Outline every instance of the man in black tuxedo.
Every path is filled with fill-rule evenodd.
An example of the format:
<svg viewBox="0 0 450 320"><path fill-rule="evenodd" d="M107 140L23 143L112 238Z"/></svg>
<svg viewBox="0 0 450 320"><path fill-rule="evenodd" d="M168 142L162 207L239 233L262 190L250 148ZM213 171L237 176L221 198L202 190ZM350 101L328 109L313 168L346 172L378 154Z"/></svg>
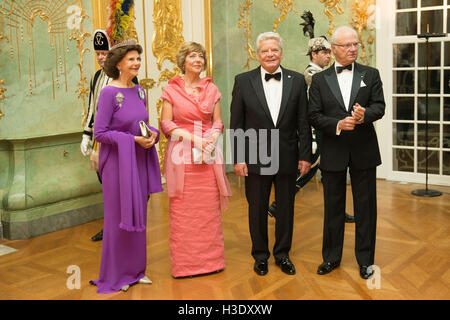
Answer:
<svg viewBox="0 0 450 320"><path fill-rule="evenodd" d="M309 120L312 126L322 132L322 150L320 168L322 173L324 194L324 225L322 255L323 261L317 272L321 275L326 274L338 267L341 261L344 237L346 190L346 172L349 167L356 224L355 253L360 269L360 276L366 280L374 273L371 267L374 263L377 213L376 184L376 167L382 163L376 134L373 122L383 117L385 110L385 104L381 80L378 70L355 62L357 58L359 46L357 33L349 27L340 27L333 33L331 46L336 62L330 68L313 76L309 94Z"/></svg>
<svg viewBox="0 0 450 320"><path fill-rule="evenodd" d="M232 96L230 125L234 170L237 175L245 177L245 188L249 209L249 224L252 243L252 255L255 260L254 271L259 275L265 275L268 271L268 259L270 255L268 244L268 218L267 214L272 183L275 185L275 198L278 205L278 211L275 226L275 244L273 250L276 264L287 274L291 275L295 274L295 267L289 257L292 239L297 169L304 175L311 169L311 129L307 121L307 102L306 84L303 75L280 67L282 55L282 41L277 33L268 32L259 35L257 39L257 57L261 66L248 72L236 75Z"/></svg>

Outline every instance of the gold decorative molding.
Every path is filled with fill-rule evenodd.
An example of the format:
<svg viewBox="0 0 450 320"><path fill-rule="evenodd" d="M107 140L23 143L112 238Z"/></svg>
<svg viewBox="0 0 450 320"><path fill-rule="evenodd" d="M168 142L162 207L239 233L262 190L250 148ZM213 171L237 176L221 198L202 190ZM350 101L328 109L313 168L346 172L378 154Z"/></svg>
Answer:
<svg viewBox="0 0 450 320"><path fill-rule="evenodd" d="M87 38L91 39L91 35L87 32L83 30L83 26L82 25L84 20L87 16L83 7L82 6L82 0L77 0L78 5L73 5L69 7L67 11L72 13L68 20L67 25L70 31L69 39L77 41L77 50L78 48L80 62L78 64L80 71L80 80L77 85L78 88L74 91L78 94L77 98L81 100L83 109L82 114L82 120L81 124L83 127L87 117L85 99L89 94L89 88L87 85L87 81L84 75L83 66L84 54L91 49L87 48L84 48L84 43Z"/></svg>
<svg viewBox="0 0 450 320"><path fill-rule="evenodd" d="M183 30L183 26L181 6L181 0L153 0L154 9L153 13L154 33L152 45L152 51L157 61L158 70L162 70L162 64L164 60L168 60L176 64L176 55L180 47L184 43L184 39L182 35Z"/></svg>
<svg viewBox="0 0 450 320"><path fill-rule="evenodd" d="M205 48L207 55L207 60L208 58L207 64L206 75L209 77L213 77L213 65L212 38L212 34L211 11L211 0L204 0L204 12L205 34Z"/></svg>
<svg viewBox="0 0 450 320"><path fill-rule="evenodd" d="M159 74L157 85L159 86L173 77L180 74L181 70L176 65L176 55L180 47L184 43L183 32L183 26L182 15L181 0L153 0L153 16L154 32L152 44L152 52L156 59L157 67L161 72L163 61L168 60L174 64L172 72L166 68ZM165 136L161 134L159 142L159 155L160 165L162 169L167 140ZM158 98L156 108L158 116L158 123L160 123L163 100ZM149 78L148 82L154 85Z"/></svg>
<svg viewBox="0 0 450 320"><path fill-rule="evenodd" d="M299 12L298 12L294 9L294 5L292 0L273 0L274 8L278 8L280 10L281 16L274 21L273 26L273 32L277 32L277 28L279 23L285 19L289 13L289 12L293 12L299 16Z"/></svg>
<svg viewBox="0 0 450 320"><path fill-rule="evenodd" d="M4 21L2 16L0 16L0 43L2 40L6 40L8 39L4 34ZM4 93L8 90L2 86L5 84L5 80L1 78L0 83L0 101L6 98ZM0 120L4 115L4 114L1 109L1 105L0 107ZM0 47L0 49L0 54L2 51ZM2 66L1 64L0 67Z"/></svg>
<svg viewBox="0 0 450 320"><path fill-rule="evenodd" d="M47 31L49 35L49 47L55 53L54 81L53 86L60 87L60 77L64 75L65 88L67 92L66 53L68 51L67 34L67 27L69 23L77 23L77 18L71 19L70 13L66 11L72 7L74 1L64 0L42 0L38 1L20 0L3 0L0 9L0 13L5 17L7 25L9 29L7 32L11 60L17 57L17 72L19 80L24 69L28 70L29 90L32 95L32 89L37 87L36 75L35 52L33 30L35 19L39 18L47 24ZM24 57L24 52L29 52L26 58L26 63L22 63L21 57ZM27 39L28 45L22 44ZM71 20L67 19L68 15Z"/></svg>
<svg viewBox="0 0 450 320"><path fill-rule="evenodd" d="M341 6L343 0L320 0L324 5L325 7L324 12L327 16L329 20L329 25L328 34L331 35L334 31L334 15L333 11L336 11L337 14L341 14L345 13Z"/></svg>
<svg viewBox="0 0 450 320"><path fill-rule="evenodd" d="M149 111L148 101L149 91L151 89L156 86L156 82L155 80L148 77L148 63L147 54L146 52L147 46L146 19L145 0L142 0L142 16L144 37L143 44L144 53L145 69L145 78L140 80L139 79L139 84L143 87L146 92L146 101L147 111Z"/></svg>
<svg viewBox="0 0 450 320"><path fill-rule="evenodd" d="M0 101L6 98L4 92L8 90L5 88L3 88L4 83L5 85L5 80L3 79L1 80L0 81ZM0 120L4 115L4 114L1 109L0 107Z"/></svg>
<svg viewBox="0 0 450 320"><path fill-rule="evenodd" d="M365 64L370 64L372 57L373 57L372 48L374 40L372 34L374 27L369 23L370 19L374 17L375 11L375 0L355 0L352 5L353 19L352 17L351 25L358 33L359 42L361 43L361 53L358 58ZM363 32L364 30L368 31L367 39L363 39Z"/></svg>
<svg viewBox="0 0 450 320"><path fill-rule="evenodd" d="M239 3L240 12L239 13L238 28L244 28L244 34L246 38L247 42L246 48L247 54L247 63L241 68L250 70L250 59L256 60L256 54L251 44L251 38L252 38L251 34L250 11L251 7L253 4L253 0L245 0L245 3Z"/></svg>

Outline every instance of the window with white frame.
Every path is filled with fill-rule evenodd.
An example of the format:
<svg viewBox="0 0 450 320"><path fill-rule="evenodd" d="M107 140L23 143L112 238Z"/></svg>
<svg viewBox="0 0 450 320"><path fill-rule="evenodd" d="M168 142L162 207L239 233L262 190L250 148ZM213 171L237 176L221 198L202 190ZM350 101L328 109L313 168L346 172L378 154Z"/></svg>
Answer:
<svg viewBox="0 0 450 320"><path fill-rule="evenodd" d="M392 87L392 172L398 172L416 174L425 172L425 143L426 69L427 59L429 59L428 114L428 174L442 177L450 176L450 36L430 39L428 58L425 40L417 38L417 34L429 32L434 33L450 33L450 24L447 19L450 14L450 0L394 0L396 4L395 13L395 33L392 43L393 54Z"/></svg>

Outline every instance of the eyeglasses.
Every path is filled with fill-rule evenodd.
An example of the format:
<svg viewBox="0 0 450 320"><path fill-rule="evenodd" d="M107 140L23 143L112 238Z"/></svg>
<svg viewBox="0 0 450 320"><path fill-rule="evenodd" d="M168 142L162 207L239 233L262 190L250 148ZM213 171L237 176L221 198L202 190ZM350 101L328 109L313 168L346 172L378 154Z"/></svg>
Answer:
<svg viewBox="0 0 450 320"><path fill-rule="evenodd" d="M339 44L333 43L333 45L337 46L342 47L346 50L348 50L353 47L358 48L361 44L358 42L354 42L356 43Z"/></svg>

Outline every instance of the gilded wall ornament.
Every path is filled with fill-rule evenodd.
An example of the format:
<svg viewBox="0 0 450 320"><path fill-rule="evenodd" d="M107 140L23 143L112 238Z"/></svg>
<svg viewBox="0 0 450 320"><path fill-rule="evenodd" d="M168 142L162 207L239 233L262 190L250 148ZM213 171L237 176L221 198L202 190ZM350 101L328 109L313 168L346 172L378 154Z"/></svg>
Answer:
<svg viewBox="0 0 450 320"><path fill-rule="evenodd" d="M372 34L374 27L372 21L375 16L375 0L356 0L352 5L353 19L352 17L351 25L358 33L359 42L361 43L361 53L358 58L365 64L370 64L373 55L372 52L372 48L374 40ZM367 39L364 39L363 34L364 30L368 31Z"/></svg>
<svg viewBox="0 0 450 320"><path fill-rule="evenodd" d="M295 14L299 15L299 11L298 13L294 8L294 5L292 0L273 0L274 7L279 9L281 14L281 15L278 19L277 18L273 24L273 32L277 32L277 28L280 22L284 20L290 12L294 12Z"/></svg>
<svg viewBox="0 0 450 320"><path fill-rule="evenodd" d="M82 25L83 21L87 16L83 7L82 6L82 0L77 0L77 5L72 5L67 8L67 13L71 13L67 21L67 27L70 31L69 39L77 41L77 48L79 53L79 57L80 61L78 65L80 72L80 80L77 84L77 88L75 92L78 94L77 98L81 100L83 109L82 114L82 118L81 125L84 126L87 116L85 101L85 99L89 94L89 88L87 85L87 80L83 73L84 54L91 49L87 48L84 48L84 43L87 38L91 38L90 34L83 30L83 26Z"/></svg>
<svg viewBox="0 0 450 320"><path fill-rule="evenodd" d="M0 101L4 99L5 99L5 95L4 92L8 90L5 88L3 88L4 83L5 85L5 80L3 79L1 80L0 81ZM0 120L4 115L4 114L1 109L0 107Z"/></svg>
<svg viewBox="0 0 450 320"><path fill-rule="evenodd" d="M47 30L49 37L49 47L54 53L55 60L54 71L54 82L53 87L60 87L63 80L67 92L66 53L68 51L67 34L67 14L66 9L75 2L74 1L62 0L43 0L39 1L19 0L3 0L0 9L0 14L4 16L8 28L7 33L11 59L16 58L18 79L20 79L24 70L28 71L29 86L30 94L32 94L32 89L37 87L36 78L35 49L35 45L33 33L34 24L37 17L47 24ZM26 57L25 63L20 59L24 56L24 52ZM22 42L27 42L26 46Z"/></svg>
<svg viewBox="0 0 450 320"><path fill-rule="evenodd" d="M3 40L7 40L7 38L4 34L4 21L2 16L0 16L0 42ZM4 93L8 90L2 86L5 84L5 80L4 79L0 79L0 101L6 98ZM1 109L1 105L0 107L0 120L4 115L4 114ZM0 54L2 51L0 47L0 49ZM0 67L2 66L0 63Z"/></svg>
<svg viewBox="0 0 450 320"><path fill-rule="evenodd" d="M251 7L253 4L253 0L245 0L245 2L239 4L240 11L239 13L238 28L244 28L244 34L247 41L246 49L247 55L247 63L242 67L245 69L250 70L250 60L256 60L256 54L251 44L251 40L252 38L251 34L250 11Z"/></svg>
<svg viewBox="0 0 450 320"><path fill-rule="evenodd" d="M174 64L172 72L166 68L159 74L157 86L159 86L173 77L180 74L181 70L176 65L176 55L179 49L184 42L184 39L182 35L183 31L181 0L153 0L153 16L154 32L152 44L152 51L157 61L157 67L161 72L163 61L168 60ZM163 159L167 140L165 136L161 134L159 142L159 158L161 169L163 165ZM160 124L162 107L163 103L162 99L157 99L156 106L158 117L158 122ZM153 80L149 79L148 84L154 84Z"/></svg>
<svg viewBox="0 0 450 320"><path fill-rule="evenodd" d="M328 34L332 35L334 31L334 15L333 11L334 11L338 14L342 14L345 12L344 11L341 6L343 0L320 0L324 5L325 7L324 12L327 17L328 17L329 21L329 25Z"/></svg>
<svg viewBox="0 0 450 320"><path fill-rule="evenodd" d="M183 29L183 25L181 13L181 0L154 0L153 22L154 24L154 35L152 45L152 51L157 60L158 69L161 70L163 61L166 60L176 63L176 55L180 47L184 43L184 39L182 35Z"/></svg>

